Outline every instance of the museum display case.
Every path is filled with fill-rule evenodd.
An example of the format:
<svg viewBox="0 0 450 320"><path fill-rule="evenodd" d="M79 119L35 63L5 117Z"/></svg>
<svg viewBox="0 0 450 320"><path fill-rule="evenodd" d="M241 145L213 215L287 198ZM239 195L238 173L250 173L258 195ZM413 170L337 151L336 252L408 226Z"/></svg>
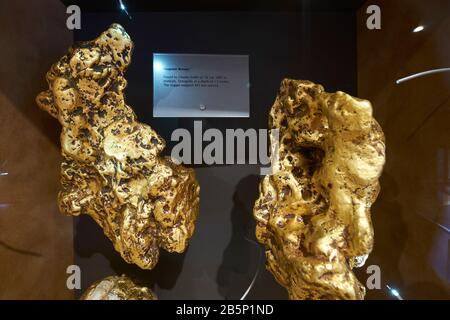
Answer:
<svg viewBox="0 0 450 320"><path fill-rule="evenodd" d="M310 0L201 2L195 4L140 1L0 0L0 76L0 300L93 300L177 300L450 300L450 41L450 1L386 0L314 1Z"/></svg>

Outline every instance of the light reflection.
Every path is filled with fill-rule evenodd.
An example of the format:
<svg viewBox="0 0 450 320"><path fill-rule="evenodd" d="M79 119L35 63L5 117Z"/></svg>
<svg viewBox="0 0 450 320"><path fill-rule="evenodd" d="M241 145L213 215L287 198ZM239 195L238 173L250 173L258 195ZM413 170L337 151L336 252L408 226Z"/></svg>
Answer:
<svg viewBox="0 0 450 320"><path fill-rule="evenodd" d="M125 12L131 21L132 18L127 9L125 4L124 4L123 0L119 0L119 5L121 10Z"/></svg>
<svg viewBox="0 0 450 320"><path fill-rule="evenodd" d="M386 285L386 286L388 289L390 293L391 294L396 298L399 300L403 300L403 299L398 290L394 288L389 286L390 285Z"/></svg>
<svg viewBox="0 0 450 320"><path fill-rule="evenodd" d="M420 25L415 28L413 30L414 33L420 32L424 30L424 26L422 25Z"/></svg>
<svg viewBox="0 0 450 320"><path fill-rule="evenodd" d="M153 67L155 72L159 72L163 71L163 64L159 61L154 61Z"/></svg>
<svg viewBox="0 0 450 320"><path fill-rule="evenodd" d="M0 209L4 209L9 208L10 205L7 203L0 203Z"/></svg>
<svg viewBox="0 0 450 320"><path fill-rule="evenodd" d="M396 79L396 84L400 84L400 83L414 79L420 77L432 74L444 72L450 72L450 68L440 68L438 69L433 69L425 71L410 75L411 76L404 77L397 80Z"/></svg>

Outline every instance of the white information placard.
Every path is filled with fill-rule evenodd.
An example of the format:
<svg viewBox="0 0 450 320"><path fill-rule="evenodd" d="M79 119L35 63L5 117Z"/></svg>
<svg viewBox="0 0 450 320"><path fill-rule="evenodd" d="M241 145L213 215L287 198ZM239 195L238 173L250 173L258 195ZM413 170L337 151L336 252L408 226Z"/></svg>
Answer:
<svg viewBox="0 0 450 320"><path fill-rule="evenodd" d="M153 117L249 117L249 67L247 55L172 54L154 53L153 58Z"/></svg>

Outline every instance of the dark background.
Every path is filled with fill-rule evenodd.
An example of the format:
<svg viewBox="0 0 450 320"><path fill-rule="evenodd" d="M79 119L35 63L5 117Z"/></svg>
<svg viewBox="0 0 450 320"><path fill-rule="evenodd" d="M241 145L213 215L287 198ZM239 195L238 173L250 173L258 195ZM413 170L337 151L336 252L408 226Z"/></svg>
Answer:
<svg viewBox="0 0 450 320"><path fill-rule="evenodd" d="M284 6L271 3L252 9L246 6L238 7L239 13L222 3L222 7L212 5L195 8L195 12L176 12L160 3L151 8L136 6L136 2L125 1L128 5L132 19L117 10L114 2L104 8L81 1L82 15L82 28L74 33L75 41L94 39L112 23L120 23L133 39L135 47L131 64L126 74L127 81L126 101L135 111L141 121L149 124L168 142L167 155L171 151L170 135L175 128L183 127L192 130L194 118L152 118L152 53L174 53L248 54L250 65L250 118L203 118L203 130L210 128L266 128L269 111L283 78L306 79L322 84L327 91L341 90L356 95L356 1L346 7L337 7L330 1L318 1L323 5L314 5L308 1L281 1ZM86 289L91 283L109 275L126 273L155 290L160 299L239 299L250 284L255 273L260 270L255 283L247 298L252 299L286 299L286 293L265 269L261 246L254 243L254 223L252 217L252 208L258 192L259 165L232 165L210 166L197 165L195 169L201 188L200 212L195 233L185 254L171 254L161 251L160 261L154 270L144 271L135 266L125 263L90 217L84 216L77 218L75 224L75 263L82 269L82 288L78 294ZM158 12L144 12L156 8Z"/></svg>

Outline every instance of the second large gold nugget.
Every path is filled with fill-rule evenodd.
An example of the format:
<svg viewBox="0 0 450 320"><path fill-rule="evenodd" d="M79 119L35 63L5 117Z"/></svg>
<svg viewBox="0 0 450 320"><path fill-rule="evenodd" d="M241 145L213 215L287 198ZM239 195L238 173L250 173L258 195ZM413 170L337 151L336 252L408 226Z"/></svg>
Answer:
<svg viewBox="0 0 450 320"><path fill-rule="evenodd" d="M385 148L384 135L381 128L372 115L372 107L369 101L355 98L343 92L327 93L322 86L308 81L286 79L281 82L280 91L270 112L269 121L270 130L279 130L279 140L271 139L272 147L279 142L278 157L272 163L274 174L266 176L260 184L260 194L254 208L254 215L257 222L256 233L258 240L266 246L267 266L278 282L286 288L291 299L364 299L365 289L352 271L353 267L361 266L373 247L373 230L370 214L370 207L377 197L379 190L378 180L385 161Z"/></svg>
<svg viewBox="0 0 450 320"><path fill-rule="evenodd" d="M100 225L117 250L127 262L136 264L143 269L151 269L157 264L160 248L173 252L183 252L194 230L199 207L199 188L193 170L174 164L171 159L158 156L165 146L165 141L147 125L138 122L132 109L125 103L123 93L127 83L123 74L130 62L133 44L129 36L120 25L114 24L96 39L70 49L68 54L60 59L47 74L49 89L39 94L36 101L40 107L59 120L62 126L61 140L62 156L62 189L59 195L59 207L61 212L68 215L88 214Z"/></svg>

